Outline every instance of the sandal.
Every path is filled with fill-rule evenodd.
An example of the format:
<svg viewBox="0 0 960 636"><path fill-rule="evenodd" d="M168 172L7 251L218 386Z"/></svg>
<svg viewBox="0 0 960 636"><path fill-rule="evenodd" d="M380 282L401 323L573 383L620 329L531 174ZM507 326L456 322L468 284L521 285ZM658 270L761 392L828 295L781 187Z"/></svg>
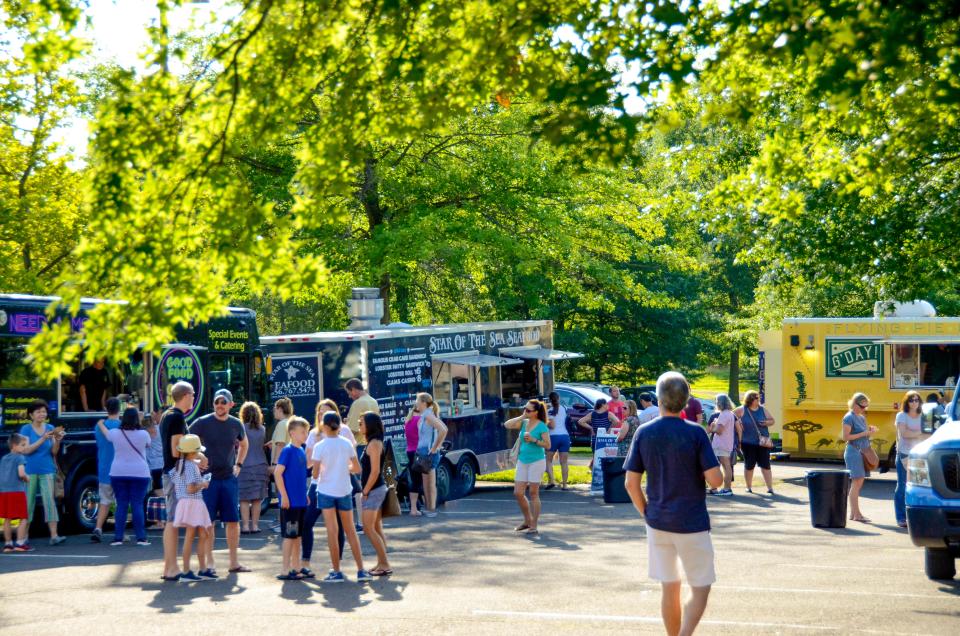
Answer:
<svg viewBox="0 0 960 636"><path fill-rule="evenodd" d="M245 566L240 565L235 568L232 568L227 571L230 573L248 573L253 571L251 570Z"/></svg>
<svg viewBox="0 0 960 636"><path fill-rule="evenodd" d="M539 530L536 528L528 528L524 533L524 534L531 535L539 535Z"/></svg>
<svg viewBox="0 0 960 636"><path fill-rule="evenodd" d="M257 528L258 529L251 530L250 529L249 534L259 534L262 532L261 529Z"/></svg>
<svg viewBox="0 0 960 636"><path fill-rule="evenodd" d="M301 568L299 572L302 578L307 579L311 579L315 578L315 573L308 568Z"/></svg>
<svg viewBox="0 0 960 636"><path fill-rule="evenodd" d="M371 576L388 576L393 574L393 570L389 568L376 568L370 571Z"/></svg>
<svg viewBox="0 0 960 636"><path fill-rule="evenodd" d="M868 518L861 515L862 516L852 518L853 521L855 521L863 523L871 523L872 521Z"/></svg>
<svg viewBox="0 0 960 636"><path fill-rule="evenodd" d="M529 529L529 526L525 523L522 524L517 526L514 530L516 532L523 532Z"/></svg>
<svg viewBox="0 0 960 636"><path fill-rule="evenodd" d="M277 580L292 581L298 581L304 578L300 573L295 570L290 570L287 574L277 575Z"/></svg>

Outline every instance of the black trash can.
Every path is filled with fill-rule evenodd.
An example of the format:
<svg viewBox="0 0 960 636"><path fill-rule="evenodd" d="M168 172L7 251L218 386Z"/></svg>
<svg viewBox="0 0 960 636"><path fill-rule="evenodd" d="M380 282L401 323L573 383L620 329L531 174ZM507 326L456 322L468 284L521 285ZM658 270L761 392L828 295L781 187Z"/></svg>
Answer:
<svg viewBox="0 0 960 636"><path fill-rule="evenodd" d="M848 470L817 470L808 472L806 476L810 503L811 519L813 527L836 528L846 528L847 512L847 500L850 487L850 475Z"/></svg>
<svg viewBox="0 0 960 636"><path fill-rule="evenodd" d="M603 495L605 503L630 503L631 501L625 489L625 470L623 466L626 457L606 457L601 459L601 468L603 476Z"/></svg>

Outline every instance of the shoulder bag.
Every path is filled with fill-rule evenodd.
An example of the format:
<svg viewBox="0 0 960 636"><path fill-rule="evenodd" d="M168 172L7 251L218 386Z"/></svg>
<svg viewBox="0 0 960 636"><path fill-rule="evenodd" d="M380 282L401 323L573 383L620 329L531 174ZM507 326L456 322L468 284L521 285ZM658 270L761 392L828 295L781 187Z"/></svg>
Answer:
<svg viewBox="0 0 960 636"><path fill-rule="evenodd" d="M509 452L509 458L511 462L515 463L518 461L520 448L525 430L525 424L523 424L520 432L515 443Z"/></svg>
<svg viewBox="0 0 960 636"><path fill-rule="evenodd" d="M759 441L758 445L763 448L772 449L774 445L770 437L761 434L760 429L761 425L756 422L754 414L749 410L751 409L744 407L744 413L745 415L749 413L751 421L757 429ZM766 410L761 406L761 410L766 418Z"/></svg>
<svg viewBox="0 0 960 636"><path fill-rule="evenodd" d="M385 518L400 516L401 514L399 499L396 492L396 484L387 485L387 492L381 508L382 517Z"/></svg>
<svg viewBox="0 0 960 636"><path fill-rule="evenodd" d="M878 468L880 463L878 455L871 445L864 448L860 448L859 450L861 454L865 470L869 472Z"/></svg>

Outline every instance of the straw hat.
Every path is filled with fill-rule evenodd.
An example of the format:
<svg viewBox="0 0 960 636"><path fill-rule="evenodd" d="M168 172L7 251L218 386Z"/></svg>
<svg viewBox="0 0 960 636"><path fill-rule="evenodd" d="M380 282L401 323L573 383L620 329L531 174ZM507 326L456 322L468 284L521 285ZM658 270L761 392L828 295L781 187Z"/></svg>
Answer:
<svg viewBox="0 0 960 636"><path fill-rule="evenodd" d="M188 434L181 437L178 443L177 448L178 452L183 453L201 452L206 450L204 446L201 443L200 438L196 435Z"/></svg>

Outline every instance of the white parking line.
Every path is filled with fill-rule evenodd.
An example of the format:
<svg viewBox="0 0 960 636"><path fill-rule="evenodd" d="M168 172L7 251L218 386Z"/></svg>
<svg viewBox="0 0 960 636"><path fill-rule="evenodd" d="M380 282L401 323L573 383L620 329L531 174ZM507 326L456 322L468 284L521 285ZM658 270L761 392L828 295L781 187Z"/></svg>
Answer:
<svg viewBox="0 0 960 636"><path fill-rule="evenodd" d="M16 553L18 554L3 555L18 559L29 558L43 558L66 559L105 559L109 557L106 555L80 555L58 554L44 554L22 553Z"/></svg>
<svg viewBox="0 0 960 636"><path fill-rule="evenodd" d="M493 616L550 620L576 620L588 622L608 622L631 623L661 624L663 620L659 617L611 615L600 615L542 612L504 611L473 609L473 616ZM792 629L818 631L840 631L840 627L802 624L763 622L708 620L700 621L701 625L765 628Z"/></svg>
<svg viewBox="0 0 960 636"><path fill-rule="evenodd" d="M902 572L908 572L911 570L906 570L902 568L872 567L845 565L841 566L837 565L819 565L809 564L787 563L781 563L773 567L806 568L840 570L854 570L877 571Z"/></svg>

